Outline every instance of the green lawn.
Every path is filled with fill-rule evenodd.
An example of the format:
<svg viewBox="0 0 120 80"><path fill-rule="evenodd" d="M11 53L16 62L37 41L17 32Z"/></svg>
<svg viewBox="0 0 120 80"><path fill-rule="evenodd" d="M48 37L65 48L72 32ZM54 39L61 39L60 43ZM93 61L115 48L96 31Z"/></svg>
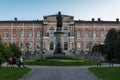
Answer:
<svg viewBox="0 0 120 80"><path fill-rule="evenodd" d="M45 61L25 61L25 64L28 65L36 65L49 66L81 66L92 65L96 65L96 62L92 61L78 60L49 60Z"/></svg>
<svg viewBox="0 0 120 80"><path fill-rule="evenodd" d="M0 70L0 80L17 80L23 77L23 75L24 75L30 71L30 69L24 68L5 68L1 67Z"/></svg>
<svg viewBox="0 0 120 80"><path fill-rule="evenodd" d="M89 68L90 71L96 75L99 79L106 80L120 80L120 67L105 67L101 68Z"/></svg>

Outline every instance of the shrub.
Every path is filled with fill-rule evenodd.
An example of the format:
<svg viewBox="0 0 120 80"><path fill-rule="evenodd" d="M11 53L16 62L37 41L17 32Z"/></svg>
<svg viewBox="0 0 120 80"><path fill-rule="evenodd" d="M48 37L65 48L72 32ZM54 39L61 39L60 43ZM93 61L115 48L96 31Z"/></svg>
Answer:
<svg viewBox="0 0 120 80"><path fill-rule="evenodd" d="M59 59L72 60L76 60L81 59L77 56L46 56L45 59Z"/></svg>

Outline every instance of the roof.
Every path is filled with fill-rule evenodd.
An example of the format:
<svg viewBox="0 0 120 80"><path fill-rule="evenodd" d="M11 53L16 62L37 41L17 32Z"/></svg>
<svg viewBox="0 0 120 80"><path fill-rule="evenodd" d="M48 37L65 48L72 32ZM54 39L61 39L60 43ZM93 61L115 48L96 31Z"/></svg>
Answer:
<svg viewBox="0 0 120 80"><path fill-rule="evenodd" d="M0 21L0 23L43 23L43 20L8 20L6 21Z"/></svg>
<svg viewBox="0 0 120 80"><path fill-rule="evenodd" d="M91 24L89 23L94 24L94 23L101 24L120 24L120 22L118 21L101 21L103 20L99 21L89 21L79 20L75 20L75 24L81 24L79 23L84 24Z"/></svg>

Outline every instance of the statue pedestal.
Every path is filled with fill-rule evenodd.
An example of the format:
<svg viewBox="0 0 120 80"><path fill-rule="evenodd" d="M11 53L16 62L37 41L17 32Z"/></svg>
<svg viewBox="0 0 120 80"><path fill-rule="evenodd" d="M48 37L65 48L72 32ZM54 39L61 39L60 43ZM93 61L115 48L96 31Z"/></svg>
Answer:
<svg viewBox="0 0 120 80"><path fill-rule="evenodd" d="M55 50L53 54L54 55L65 55L64 51L63 53L64 48L63 45L64 47L63 35L64 37L64 32L61 30L56 30L56 32L54 32L55 37L56 37Z"/></svg>

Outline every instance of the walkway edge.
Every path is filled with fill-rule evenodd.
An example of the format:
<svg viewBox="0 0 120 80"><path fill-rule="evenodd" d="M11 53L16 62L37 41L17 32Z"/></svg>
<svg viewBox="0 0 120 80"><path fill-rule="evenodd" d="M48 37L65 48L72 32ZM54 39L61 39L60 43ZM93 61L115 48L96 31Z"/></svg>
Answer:
<svg viewBox="0 0 120 80"><path fill-rule="evenodd" d="M26 77L30 75L33 71L31 68L31 71L26 74L20 79L17 80L25 80Z"/></svg>
<svg viewBox="0 0 120 80"><path fill-rule="evenodd" d="M89 69L88 67L87 71L89 75L95 78L95 80L99 80L99 78L93 74L93 73L88 70ZM91 68L91 67L90 66L90 68Z"/></svg>

